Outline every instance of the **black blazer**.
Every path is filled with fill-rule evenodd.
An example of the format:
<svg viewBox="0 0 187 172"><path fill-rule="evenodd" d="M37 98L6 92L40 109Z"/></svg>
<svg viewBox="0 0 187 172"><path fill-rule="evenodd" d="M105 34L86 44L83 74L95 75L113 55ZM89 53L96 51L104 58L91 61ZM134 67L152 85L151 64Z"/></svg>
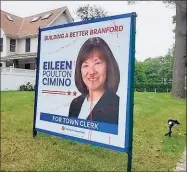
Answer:
<svg viewBox="0 0 187 172"><path fill-rule="evenodd" d="M119 108L119 96L116 95L116 94L108 92L107 92L103 94L103 95L94 107L92 111L89 115L87 119L87 120L91 120L95 121L108 123L113 124L118 124ZM69 117L79 118L78 117L81 110L82 105L85 99L85 96L81 95L73 100L70 105L69 113Z"/></svg>

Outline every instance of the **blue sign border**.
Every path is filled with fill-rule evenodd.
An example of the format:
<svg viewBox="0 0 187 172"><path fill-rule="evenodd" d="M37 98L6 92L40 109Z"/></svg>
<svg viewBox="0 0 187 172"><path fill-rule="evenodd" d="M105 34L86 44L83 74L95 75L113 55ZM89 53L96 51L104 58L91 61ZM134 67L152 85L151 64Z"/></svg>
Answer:
<svg viewBox="0 0 187 172"><path fill-rule="evenodd" d="M36 131L45 133L72 140L84 143L102 147L111 149L117 151L123 152L127 152L128 154L132 154L132 146L133 126L133 114L134 94L134 72L135 66L134 68L135 58L135 27L136 19L135 21L136 13L132 12L134 13L130 13L112 16L96 19L85 21L77 22L61 25L43 28L39 29L38 42L37 65L35 95L34 113L33 132ZM116 19L120 19L123 18L131 18L130 25L130 38L129 55L128 74L129 72L128 81L127 104L126 105L127 109L126 116L126 128L124 148L114 146L100 143L83 139L77 138L78 137L69 136L49 131L40 129L35 127L36 119L37 106L38 94L38 83L39 79L40 61L40 57L41 37L41 32L44 32L48 30L52 30L61 28L70 27L78 25L81 25L93 23L105 21Z"/></svg>

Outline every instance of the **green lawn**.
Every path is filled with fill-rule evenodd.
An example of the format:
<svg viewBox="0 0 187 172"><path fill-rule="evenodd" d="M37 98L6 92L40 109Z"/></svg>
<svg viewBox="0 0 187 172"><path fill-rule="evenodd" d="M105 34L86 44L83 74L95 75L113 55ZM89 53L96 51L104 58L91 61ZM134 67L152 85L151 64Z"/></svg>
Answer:
<svg viewBox="0 0 187 172"><path fill-rule="evenodd" d="M127 154L114 151L67 140L61 138L40 133L34 139L32 136L33 114L34 96L34 92L2 92L1 95L1 151L1 166L2 170L11 171L81 171L92 171L96 170L103 171L122 171L126 170ZM185 100L174 100L170 94L160 93L135 93L134 133L133 148L133 164L132 169L135 171L172 171L175 167L177 162L184 150L186 143L186 117ZM173 131L171 139L163 135L168 131L167 122L169 117L177 118L181 124L181 125L173 127Z"/></svg>

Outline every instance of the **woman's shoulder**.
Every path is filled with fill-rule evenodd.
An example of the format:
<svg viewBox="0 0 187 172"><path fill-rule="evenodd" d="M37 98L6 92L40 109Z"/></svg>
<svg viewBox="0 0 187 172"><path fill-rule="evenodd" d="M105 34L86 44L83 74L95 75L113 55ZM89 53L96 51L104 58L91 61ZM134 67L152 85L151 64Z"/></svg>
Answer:
<svg viewBox="0 0 187 172"><path fill-rule="evenodd" d="M105 92L105 93L102 97L98 103L102 106L105 107L103 106L107 105L105 106L112 105L118 106L119 104L119 96L117 94L110 92Z"/></svg>
<svg viewBox="0 0 187 172"><path fill-rule="evenodd" d="M80 112L81 107L84 100L85 99L83 95L81 95L73 99L70 105L69 110L69 115L67 116L72 117L78 117L78 116Z"/></svg>
<svg viewBox="0 0 187 172"><path fill-rule="evenodd" d="M72 100L71 104L76 104L82 102L85 98L85 96L81 95L77 97Z"/></svg>
<svg viewBox="0 0 187 172"><path fill-rule="evenodd" d="M105 98L113 100L119 100L119 96L117 94L110 92L106 92L104 96Z"/></svg>

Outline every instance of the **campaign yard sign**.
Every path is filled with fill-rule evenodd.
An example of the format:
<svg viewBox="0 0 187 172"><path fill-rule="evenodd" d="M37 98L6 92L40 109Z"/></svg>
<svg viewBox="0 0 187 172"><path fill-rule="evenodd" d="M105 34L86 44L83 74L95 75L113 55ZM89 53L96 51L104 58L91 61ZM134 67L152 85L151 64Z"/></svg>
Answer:
<svg viewBox="0 0 187 172"><path fill-rule="evenodd" d="M36 81L35 111L34 118L33 131L38 131L82 142L104 147L123 152L128 152L131 146L132 136L133 96L134 58L135 22L135 13L130 13L86 21L78 22L39 29L38 50L38 65Z"/></svg>

